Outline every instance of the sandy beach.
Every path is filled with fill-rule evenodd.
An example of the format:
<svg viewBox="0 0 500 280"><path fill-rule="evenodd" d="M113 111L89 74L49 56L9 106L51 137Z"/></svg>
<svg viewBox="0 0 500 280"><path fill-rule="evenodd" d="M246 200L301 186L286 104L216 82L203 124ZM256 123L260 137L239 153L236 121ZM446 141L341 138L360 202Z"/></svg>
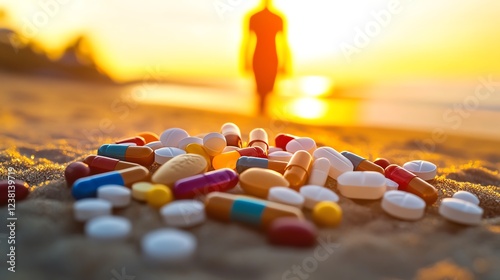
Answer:
<svg viewBox="0 0 500 280"><path fill-rule="evenodd" d="M7 271L7 228L0 225L0 279L114 279L124 271L135 279L425 279L500 279L500 141L465 135L383 128L344 126L319 126L298 124L273 117L255 117L237 114L142 103L132 99L124 87L11 75L3 73L0 77L0 175L5 180L9 166L15 169L14 178L30 183L31 193L27 199L16 204L16 273ZM82 225L73 219L72 205L74 201L62 175L67 164L95 153L98 146L143 131L161 132L170 127L182 127L192 135L218 131L224 122L234 122L240 127L245 140L252 128L263 127L273 140L277 133L287 133L314 138L320 146L330 146L339 151L348 150L371 159L384 157L399 165L416 158L431 161L438 165L438 176L432 183L439 191L439 201L427 208L425 217L415 222L407 222L390 217L381 209L380 201L358 201L341 197L339 202L344 214L340 227L320 230L318 246L307 249L273 247L267 243L265 234L239 224L225 224L212 220L189 230L197 237L198 249L194 261L186 266L174 267L151 266L142 258L139 244L142 236L153 229L164 227L159 213L144 204L134 201L130 207L113 211L117 215L127 217L132 221L133 235L124 243L104 243L86 239ZM479 197L484 213L482 225L467 227L446 221L438 213L439 202L459 190L470 191ZM8 212L4 205L0 210L0 221L6 224ZM336 182L331 178L327 186L336 192Z"/></svg>

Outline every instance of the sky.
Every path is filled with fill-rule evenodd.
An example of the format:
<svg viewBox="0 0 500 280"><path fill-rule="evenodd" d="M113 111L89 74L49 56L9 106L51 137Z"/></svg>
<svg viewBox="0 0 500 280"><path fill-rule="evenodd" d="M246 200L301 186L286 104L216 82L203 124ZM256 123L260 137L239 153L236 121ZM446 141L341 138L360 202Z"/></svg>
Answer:
<svg viewBox="0 0 500 280"><path fill-rule="evenodd" d="M292 54L292 74L296 76L317 75L332 77L337 80L354 81L392 80L423 77L444 79L467 77L500 72L500 0L461 1L451 0L306 0L275 0L274 5L287 19L288 39ZM55 56L78 34L86 34L90 40L95 57L99 65L114 78L123 81L140 78L151 69L159 69L171 78L218 78L227 79L241 77L240 51L245 15L259 4L256 0L141 0L0 0L0 7L5 7L9 14L7 25L21 33L27 40L35 40L41 47Z"/></svg>

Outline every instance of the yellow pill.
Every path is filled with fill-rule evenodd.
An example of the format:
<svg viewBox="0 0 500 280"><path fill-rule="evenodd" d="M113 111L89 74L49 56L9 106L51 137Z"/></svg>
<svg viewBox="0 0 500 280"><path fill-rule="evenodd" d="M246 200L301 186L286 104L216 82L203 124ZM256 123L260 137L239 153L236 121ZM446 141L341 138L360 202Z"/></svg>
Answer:
<svg viewBox="0 0 500 280"><path fill-rule="evenodd" d="M341 222L342 218L342 210L338 204L334 202L328 201L324 201L315 205L313 209L312 216L313 220L318 226L327 227L335 227Z"/></svg>
<svg viewBox="0 0 500 280"><path fill-rule="evenodd" d="M153 188L153 184L152 184L148 182L137 182L132 185L132 197L137 200L140 201L146 201L146 195L149 190Z"/></svg>
<svg viewBox="0 0 500 280"><path fill-rule="evenodd" d="M146 196L146 200L149 205L156 208L159 208L166 204L167 204L173 200L173 196L171 191L167 186L160 184L155 184L151 189L147 191Z"/></svg>

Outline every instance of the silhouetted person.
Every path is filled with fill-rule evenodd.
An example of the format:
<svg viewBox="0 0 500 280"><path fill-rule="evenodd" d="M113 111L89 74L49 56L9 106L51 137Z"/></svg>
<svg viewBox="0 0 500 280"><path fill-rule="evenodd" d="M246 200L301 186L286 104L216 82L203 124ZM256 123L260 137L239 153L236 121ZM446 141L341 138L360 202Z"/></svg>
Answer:
<svg viewBox="0 0 500 280"><path fill-rule="evenodd" d="M259 111L262 115L265 112L267 95L273 91L276 79L278 73L285 73L289 58L288 51L288 47L284 23L284 19L270 9L270 0L262 0L262 9L255 13L250 15L248 23L248 28L245 32L243 45L243 52L244 66L246 71L253 71L256 84L256 89L259 99ZM253 59L249 56L253 51Z"/></svg>

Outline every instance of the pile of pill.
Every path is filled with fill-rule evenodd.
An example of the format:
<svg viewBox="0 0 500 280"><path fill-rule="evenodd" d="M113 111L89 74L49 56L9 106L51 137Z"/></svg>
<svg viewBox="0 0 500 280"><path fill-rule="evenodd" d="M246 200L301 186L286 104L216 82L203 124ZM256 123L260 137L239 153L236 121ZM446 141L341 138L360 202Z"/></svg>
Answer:
<svg viewBox="0 0 500 280"><path fill-rule="evenodd" d="M275 145L271 147L266 130L259 127L250 131L248 143L243 141L239 127L232 123L224 123L219 132L211 132L203 135L191 136L181 128L169 128L159 135L151 132L146 132L99 147L96 155L90 155L81 162L74 162L68 165L65 171L65 178L74 198L74 216L77 221L85 222L85 233L89 238L101 240L122 240L128 237L132 229L132 223L125 218L112 215L112 209L127 207L132 199L149 205L158 211L167 227L149 233L142 237L141 246L144 255L152 260L163 262L175 262L189 259L196 250L196 238L186 229L202 224L207 217L224 222L237 222L256 227L265 231L271 244L291 246L314 246L318 232L317 227L335 227L341 223L343 213L338 203L339 196L356 200L381 200L381 208L392 217L410 221L417 220L423 217L426 207L435 203L438 198L438 191L430 183L436 177L437 167L431 162L420 160L411 161L399 166L381 158L371 161L348 151L339 152L331 147L318 147L314 139L279 133L274 139ZM465 225L476 225L480 223L483 211L476 196L470 192L460 191L451 198L444 198L438 212L449 221ZM329 177L337 182L335 191L325 186ZM305 211L310 213L312 222L303 215ZM0 192L4 187L3 181L0 185Z"/></svg>

